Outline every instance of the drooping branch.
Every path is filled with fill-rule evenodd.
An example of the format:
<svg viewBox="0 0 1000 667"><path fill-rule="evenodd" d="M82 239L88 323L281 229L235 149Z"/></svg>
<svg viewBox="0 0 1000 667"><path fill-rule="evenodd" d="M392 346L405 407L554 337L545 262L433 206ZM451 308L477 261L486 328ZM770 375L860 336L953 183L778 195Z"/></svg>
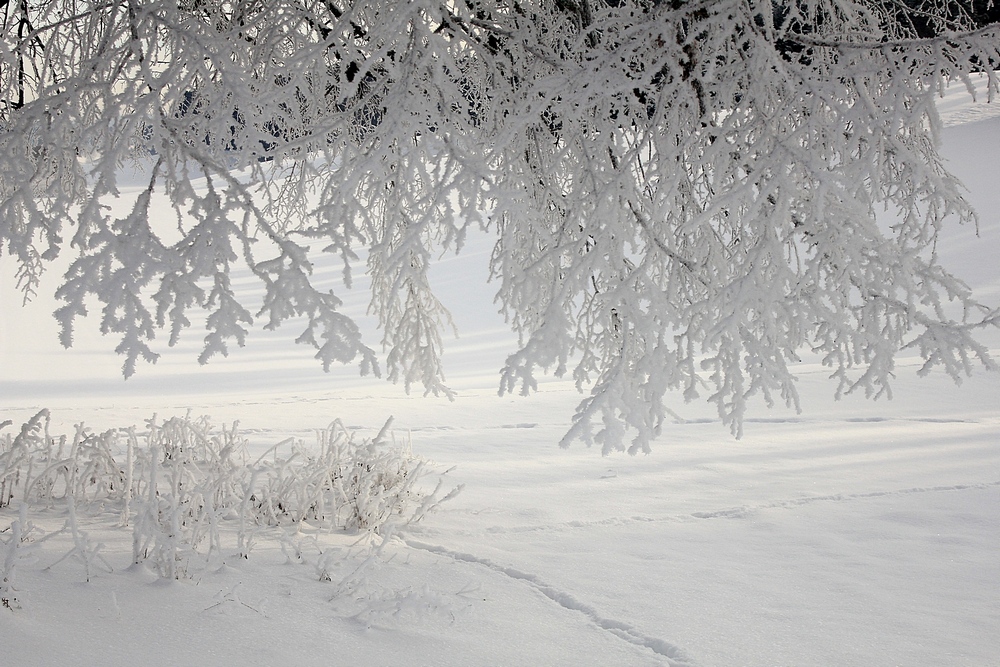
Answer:
<svg viewBox="0 0 1000 667"><path fill-rule="evenodd" d="M0 53L0 249L14 256L24 295L35 292L41 270L69 244L78 254L60 289L65 343L91 300L101 304L101 327L120 337L126 375L143 359L155 359L158 332L174 345L202 310L207 326L201 362L245 343L255 319L272 328L295 319L323 367L352 360L377 374L377 357L314 267L333 260L347 290L359 265L374 278L370 310L380 318L388 378L448 396L442 356L449 321L427 274L434 255L460 247L470 224L497 235L491 263L501 307L520 341L501 376L502 390L531 391L539 368L572 375L590 397L581 404L572 433L616 450L633 431L631 451L645 451L661 427L670 390L691 401L704 391L736 434L754 396L798 406L790 363L810 348L828 363L841 391L888 387L895 353L908 345L953 375L988 357L971 336L974 318L949 319L949 301L988 324L996 318L937 263L933 245L945 220L976 218L937 153L935 97L946 83L982 74L988 97L1000 90L992 65L1000 61L1000 37L981 6L949 0L696 0L565 0L511 3L477 0L452 3L330 0L73 3L61 0L16 5L4 0L6 49ZM240 265L257 279L265 296L248 304L229 278ZM149 178L146 189L127 186L123 174L132 167ZM888 230L876 213L888 207L900 220ZM161 209L177 220L172 230L161 229Z"/></svg>

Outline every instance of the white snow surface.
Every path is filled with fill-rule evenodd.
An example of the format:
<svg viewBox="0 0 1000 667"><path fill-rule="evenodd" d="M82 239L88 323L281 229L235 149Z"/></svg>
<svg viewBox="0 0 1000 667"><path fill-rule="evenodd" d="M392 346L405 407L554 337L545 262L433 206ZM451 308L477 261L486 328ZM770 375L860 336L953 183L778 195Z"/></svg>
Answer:
<svg viewBox="0 0 1000 667"><path fill-rule="evenodd" d="M150 415L209 414L216 423L237 421L261 451L290 434L307 440L336 417L364 432L374 431L392 414L396 433L411 436L414 453L452 470L445 479L466 489L400 538L393 538L361 590L342 596L316 576L317 551L304 550L304 563L289 561L275 542L261 541L247 560L234 558L189 580L166 582L131 563L131 533L100 516L85 526L114 571L99 570L90 582L71 559L50 567L70 547L54 539L18 568L19 610L0 609L0 665L436 665L676 665L770 667L1000 666L1000 374L977 371L959 386L939 375L917 378L918 358L900 358L893 400L834 399L825 368L808 358L798 369L803 412L755 407L738 442L716 421L710 405L675 403L678 422L668 425L649 456L600 456L596 449L556 447L580 398L571 383L553 379L532 397L497 397L498 370L515 343L497 312L486 277L489 238L480 237L458 256L444 256L434 270L435 287L453 314L461 336L449 343L445 358L456 401L419 397L345 367L324 375L290 329L252 333L246 347L200 368L196 361L201 335L194 330L126 383L111 340L101 338L92 319L79 322L75 347L65 352L57 345L52 298L45 294L21 309L6 257L0 267L0 418L20 423L41 408L51 408L55 431L83 421L96 430L142 423ZM938 248L944 263L966 280L986 303L1000 304L1000 113L953 90L943 100L943 149L981 216L980 228L950 227ZM360 279L344 297L348 312L363 318L368 295ZM314 543L354 555L356 536L323 533ZM65 516L55 509L32 519L47 530L60 528ZM984 340L1000 358L1000 335L988 331ZM0 510L0 531L16 517L11 508Z"/></svg>

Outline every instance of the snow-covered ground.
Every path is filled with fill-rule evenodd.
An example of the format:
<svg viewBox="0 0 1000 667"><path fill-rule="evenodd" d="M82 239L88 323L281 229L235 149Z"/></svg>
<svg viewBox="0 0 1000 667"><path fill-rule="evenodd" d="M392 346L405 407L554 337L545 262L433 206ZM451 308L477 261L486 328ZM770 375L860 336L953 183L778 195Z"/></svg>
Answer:
<svg viewBox="0 0 1000 667"><path fill-rule="evenodd" d="M1000 665L1000 373L978 372L958 387L945 377L916 378L917 360L901 358L893 401L833 400L823 367L806 361L798 370L804 413L757 407L738 442L715 421L710 405L672 405L682 420L666 428L650 456L602 458L596 450L556 447L580 398L569 383L552 380L530 399L496 396L497 372L512 343L484 282L488 245L480 239L459 257L445 257L435 270L436 283L462 334L449 345L446 360L456 401L418 397L345 368L325 376L288 330L253 333L246 348L198 368L198 332L123 383L111 340L101 340L92 321L81 321L74 350L58 348L51 301L43 297L22 310L11 286L10 264L0 264L0 420L24 421L42 407L51 408L56 431L82 421L97 429L138 424L151 415L210 414L217 423L236 420L261 451L290 434L307 439L335 417L365 432L378 428L389 414L418 454L452 470L446 479L466 489L415 528L390 543L349 594L316 576L320 548L344 553L342 577L364 551L347 534L301 535L303 562L290 562L277 543L262 540L248 560L235 559L183 582L164 582L143 568L129 568L132 536L109 519L91 519L86 528L113 569L85 581L83 569L70 559L50 567L70 546L67 539L46 542L18 567L19 610L0 609L0 665L502 665L659 665L829 667ZM944 150L982 217L981 229L949 228L939 248L942 258L989 303L1000 304L1000 166L1000 106L972 104L957 94L944 99ZM367 296L363 283L344 298L351 313L363 314ZM59 529L65 516L56 509L33 519L46 530ZM1000 335L988 333L985 342L1000 357ZM0 509L0 531L15 514Z"/></svg>

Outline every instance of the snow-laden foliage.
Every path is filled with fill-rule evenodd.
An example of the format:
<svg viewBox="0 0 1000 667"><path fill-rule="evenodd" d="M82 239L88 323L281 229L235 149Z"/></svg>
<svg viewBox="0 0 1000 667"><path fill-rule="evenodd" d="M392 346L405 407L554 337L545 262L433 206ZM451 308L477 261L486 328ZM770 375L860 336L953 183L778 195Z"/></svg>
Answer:
<svg viewBox="0 0 1000 667"><path fill-rule="evenodd" d="M750 397L798 405L791 364L805 348L821 354L841 392L887 393L897 351L907 346L957 378L988 355L972 334L998 318L937 262L934 243L946 219L973 224L975 216L936 152L939 124L934 102L946 84L983 75L990 98L997 92L1000 36L992 3L955 0L568 0L493 1L216 0L103 2L49 1L5 4L0 79L0 248L17 259L19 288L30 298L46 265L69 248L74 258L57 291L63 344L71 345L75 319L98 304L101 331L119 337L125 376L157 356L153 339L163 330L174 344L198 308L208 313L202 363L244 341L255 320L272 329L292 317L305 324L297 341L313 346L322 365L359 360L362 372L380 374L378 359L329 287L313 283L314 263L337 263L347 288L362 259L373 280L371 309L381 321L388 378L448 396L441 365L441 332L450 322L426 275L435 253L460 248L469 224L496 235L491 265L501 307L521 341L501 373L501 392L531 392L540 368L571 376L590 391L566 437L644 452L666 416L665 394L678 389L687 401L705 395L737 435ZM245 303L229 280L235 264L245 264L266 288L262 304ZM127 213L110 212L127 176L141 181ZM151 225L151 208L171 207L177 224L165 229Z"/></svg>
<svg viewBox="0 0 1000 667"><path fill-rule="evenodd" d="M123 526L132 527L133 562L150 564L163 578L183 578L232 553L247 558L259 533L268 530L287 540L285 530L299 531L306 525L313 531L343 530L377 535L411 525L460 490L442 493L442 481L428 491L426 481L432 471L405 446L390 442L389 422L375 438L358 439L338 421L318 433L315 450L293 439L280 442L254 461L247 456L247 441L236 427L216 429L207 418L148 419L144 429L114 429L98 434L78 424L73 438L49 435L49 412L43 410L22 426L18 435L0 435L0 507L18 505L22 516L11 524L11 537L2 544L0 593L10 599L21 541L31 530L24 511L29 506L35 511L65 508L67 519L63 530L74 541L71 550L52 566L71 557L83 564L88 581L95 566L110 568L99 553L103 545L92 543L77 521L78 511L93 515L113 510ZM223 545L224 535L234 537L235 544Z"/></svg>

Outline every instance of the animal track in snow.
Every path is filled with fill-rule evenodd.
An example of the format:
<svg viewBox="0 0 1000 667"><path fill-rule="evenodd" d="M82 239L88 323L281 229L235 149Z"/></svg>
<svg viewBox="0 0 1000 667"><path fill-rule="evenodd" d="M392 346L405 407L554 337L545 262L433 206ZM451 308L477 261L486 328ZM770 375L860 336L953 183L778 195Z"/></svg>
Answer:
<svg viewBox="0 0 1000 667"><path fill-rule="evenodd" d="M679 647L665 640L646 635L630 624L605 617L592 607L569 593L560 590L546 583L535 575L495 563L485 558L405 538L404 543L411 548L418 549L445 556L457 561L479 565L512 579L528 585L565 609L583 614L596 626L634 645L648 649L665 658L669 667L695 667L693 660Z"/></svg>
<svg viewBox="0 0 1000 667"><path fill-rule="evenodd" d="M1000 486L1000 481L983 483L927 487L916 487L901 489L855 493L833 494L778 500L767 503L740 506L680 514L658 516L619 516L587 521L577 520L557 523L514 526L489 526L475 531L460 531L463 535L488 534L516 534L548 531L548 532L607 526L617 526L641 523L685 522L694 519L742 519L761 511L772 509L790 509L819 502L845 502L872 498L923 493L934 493L984 489Z"/></svg>

